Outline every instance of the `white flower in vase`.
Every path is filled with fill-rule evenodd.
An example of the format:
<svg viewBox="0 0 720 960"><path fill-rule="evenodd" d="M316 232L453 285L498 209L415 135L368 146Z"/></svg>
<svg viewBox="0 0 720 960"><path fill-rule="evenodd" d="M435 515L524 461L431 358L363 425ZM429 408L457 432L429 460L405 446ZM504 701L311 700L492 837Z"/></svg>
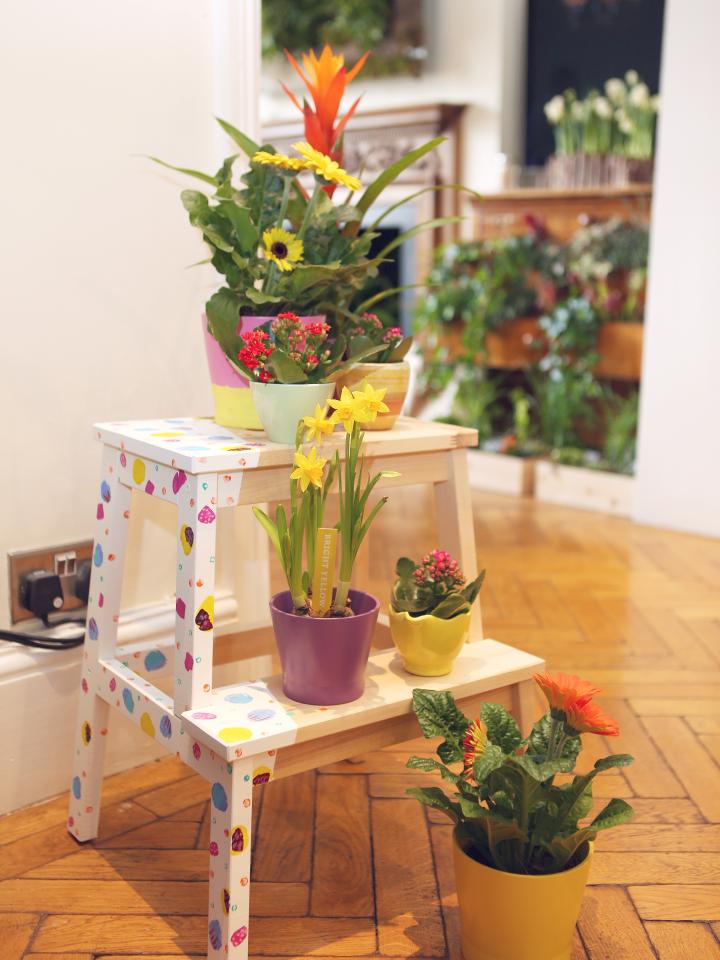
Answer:
<svg viewBox="0 0 720 960"><path fill-rule="evenodd" d="M605 83L605 91L609 99L612 103L617 105L622 104L625 100L627 92L626 86L622 79L618 78L610 78Z"/></svg>
<svg viewBox="0 0 720 960"><path fill-rule="evenodd" d="M650 103L650 92L646 83L639 83L631 89L629 95L629 103L633 106L639 108L646 108Z"/></svg>
<svg viewBox="0 0 720 960"><path fill-rule="evenodd" d="M557 95L545 104L544 109L545 114L549 122L554 125L558 124L564 118L565 112L565 104L562 95Z"/></svg>
<svg viewBox="0 0 720 960"><path fill-rule="evenodd" d="M635 86L639 80L639 75L637 71L632 69L625 72L625 80L629 87Z"/></svg>
<svg viewBox="0 0 720 960"><path fill-rule="evenodd" d="M571 116L574 121L579 122L583 122L585 119L585 102L577 100L572 102L571 107Z"/></svg>
<svg viewBox="0 0 720 960"><path fill-rule="evenodd" d="M607 97L599 96L593 101L593 106L596 113L601 119L611 119L613 115L613 109L611 104Z"/></svg>

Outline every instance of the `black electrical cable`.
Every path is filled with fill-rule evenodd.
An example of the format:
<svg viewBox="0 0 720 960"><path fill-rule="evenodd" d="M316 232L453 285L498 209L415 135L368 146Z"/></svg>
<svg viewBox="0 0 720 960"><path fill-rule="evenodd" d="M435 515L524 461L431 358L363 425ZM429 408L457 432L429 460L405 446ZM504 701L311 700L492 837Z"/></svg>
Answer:
<svg viewBox="0 0 720 960"><path fill-rule="evenodd" d="M52 650L66 650L82 645L84 641L84 630L80 633L70 637L57 637L0 629L0 640L4 640L33 648ZM68 617L50 621L48 617L43 617L43 622L46 627L51 628L66 624L85 624L85 618Z"/></svg>

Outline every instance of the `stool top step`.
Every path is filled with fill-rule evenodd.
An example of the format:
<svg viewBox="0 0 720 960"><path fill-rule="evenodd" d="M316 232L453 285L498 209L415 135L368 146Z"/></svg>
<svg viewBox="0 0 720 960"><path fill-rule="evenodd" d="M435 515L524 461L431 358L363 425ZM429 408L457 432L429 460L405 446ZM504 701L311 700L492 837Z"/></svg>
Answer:
<svg viewBox="0 0 720 960"><path fill-rule="evenodd" d="M294 450L291 446L270 442L262 431L229 429L220 426L211 419L186 417L154 420L106 422L94 424L98 439L110 446L125 450L129 454L148 458L160 464L181 469L192 474L208 473L292 464ZM422 421L412 418L400 417L391 431L367 431L365 448L367 456L439 451L477 445L477 431L449 424ZM345 435L338 429L327 441L328 447L337 446L341 451Z"/></svg>
<svg viewBox="0 0 720 960"><path fill-rule="evenodd" d="M527 680L545 665L542 659L493 640L481 640L465 645L449 675L435 678L411 675L404 670L399 656L394 648L377 652L370 658L364 695L358 700L337 706L319 707L297 703L284 696L280 675L257 683L235 685L216 689L212 700L199 711L193 710L182 714L184 731L230 761L287 745L323 738L349 729L380 722L411 713L412 690L416 688L451 691L458 700ZM233 739L233 731L241 731L242 738Z"/></svg>

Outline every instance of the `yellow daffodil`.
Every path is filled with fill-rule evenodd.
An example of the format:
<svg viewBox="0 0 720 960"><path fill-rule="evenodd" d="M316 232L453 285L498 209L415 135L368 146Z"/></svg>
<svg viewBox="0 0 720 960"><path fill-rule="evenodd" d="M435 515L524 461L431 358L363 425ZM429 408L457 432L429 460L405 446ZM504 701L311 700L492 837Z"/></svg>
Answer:
<svg viewBox="0 0 720 960"><path fill-rule="evenodd" d="M355 192L362 185L359 179L349 174L335 161L325 154L313 148L307 143L300 142L293 145L293 149L300 153L306 162L306 169L311 169L316 176L327 182L344 186Z"/></svg>
<svg viewBox="0 0 720 960"><path fill-rule="evenodd" d="M330 435L333 431L334 427L334 423L326 416L327 408L321 408L319 404L316 406L314 416L307 416L303 417L303 423L307 427L306 440L311 441L314 439L321 440L323 436Z"/></svg>
<svg viewBox="0 0 720 960"><path fill-rule="evenodd" d="M362 407L363 415L359 418L364 422L373 422L379 413L389 413L389 407L383 402L386 391L386 388L374 389L369 382L365 382L363 390L353 391L353 397L358 404Z"/></svg>
<svg viewBox="0 0 720 960"><path fill-rule="evenodd" d="M295 454L294 460L296 468L290 475L290 480L298 480L303 493L307 490L309 485L312 484L318 488L322 488L322 478L323 470L328 460L317 457L317 447L312 447L307 456L298 450Z"/></svg>
<svg viewBox="0 0 720 960"><path fill-rule="evenodd" d="M272 153L265 151L258 151L251 158L252 162L275 167L282 171L286 171L294 174L308 168L306 161L293 157L278 153Z"/></svg>
<svg viewBox="0 0 720 960"><path fill-rule="evenodd" d="M344 386L339 399L332 399L327 402L334 410L330 420L334 423L341 423L344 427L347 434L351 433L355 422L361 419L360 414L362 412L357 402L348 388Z"/></svg>
<svg viewBox="0 0 720 960"><path fill-rule="evenodd" d="M292 233L280 227L274 227L263 231L263 241L267 258L274 262L281 271L288 272L294 270L294 264L301 260L303 256L303 242Z"/></svg>

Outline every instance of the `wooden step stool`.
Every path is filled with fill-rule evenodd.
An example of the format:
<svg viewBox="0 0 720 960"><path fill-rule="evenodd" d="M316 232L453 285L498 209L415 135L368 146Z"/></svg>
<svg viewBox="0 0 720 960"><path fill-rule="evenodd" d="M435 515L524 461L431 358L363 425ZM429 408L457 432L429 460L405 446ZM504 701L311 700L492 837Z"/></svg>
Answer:
<svg viewBox="0 0 720 960"><path fill-rule="evenodd" d="M283 696L280 677L212 688L216 522L218 509L286 498L293 448L269 442L258 433L229 431L206 419L167 420L100 424L97 428L103 451L71 797L68 826L73 837L84 842L97 837L105 738L110 707L115 707L211 783L211 820L208 958L238 960L248 956L252 786L417 736L411 701L413 687L452 690L464 710L475 713L481 699L493 699L513 710L521 724L530 722L533 707L532 674L544 666L539 659L490 640L483 641L477 603L470 640L447 678L419 678L406 674L392 648L371 656L365 696L352 703L326 709L302 705ZM177 505L176 619L172 698L115 656L124 558L133 488ZM439 545L454 555L469 580L477 571L465 448L476 443L474 430L401 418L392 431L366 433L365 455L371 470L400 470L400 478L383 478L378 486L432 483L435 497ZM330 441L342 451L342 435Z"/></svg>

